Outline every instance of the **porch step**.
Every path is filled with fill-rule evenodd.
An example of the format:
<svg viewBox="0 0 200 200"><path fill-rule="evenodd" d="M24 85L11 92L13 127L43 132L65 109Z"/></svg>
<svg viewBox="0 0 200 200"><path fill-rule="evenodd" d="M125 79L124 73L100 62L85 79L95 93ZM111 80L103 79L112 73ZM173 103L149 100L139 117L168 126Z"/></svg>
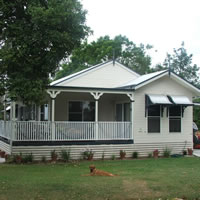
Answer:
<svg viewBox="0 0 200 200"><path fill-rule="evenodd" d="M193 151L193 155L197 157L200 157L200 149L194 149Z"/></svg>
<svg viewBox="0 0 200 200"><path fill-rule="evenodd" d="M3 163L5 163L5 158L0 158L0 164Z"/></svg>

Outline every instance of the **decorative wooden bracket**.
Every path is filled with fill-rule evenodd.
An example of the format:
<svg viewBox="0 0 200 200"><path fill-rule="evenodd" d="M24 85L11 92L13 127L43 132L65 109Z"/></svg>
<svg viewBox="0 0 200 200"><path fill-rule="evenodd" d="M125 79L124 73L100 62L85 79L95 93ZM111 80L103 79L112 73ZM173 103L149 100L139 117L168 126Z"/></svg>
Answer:
<svg viewBox="0 0 200 200"><path fill-rule="evenodd" d="M133 93L127 93L127 96L130 98L131 102L134 102L134 97Z"/></svg>
<svg viewBox="0 0 200 200"><path fill-rule="evenodd" d="M49 90L47 90L47 92L53 100L54 99L55 99L58 94L60 94L61 91Z"/></svg>
<svg viewBox="0 0 200 200"><path fill-rule="evenodd" d="M99 98L104 94L101 92L92 92L90 93L94 98L95 100L99 100Z"/></svg>

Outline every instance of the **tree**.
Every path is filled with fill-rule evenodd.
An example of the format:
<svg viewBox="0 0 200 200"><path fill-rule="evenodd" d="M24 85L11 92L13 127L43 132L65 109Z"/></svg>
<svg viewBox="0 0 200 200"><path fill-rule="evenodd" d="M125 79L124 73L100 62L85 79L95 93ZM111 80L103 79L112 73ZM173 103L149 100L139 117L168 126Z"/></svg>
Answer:
<svg viewBox="0 0 200 200"><path fill-rule="evenodd" d="M119 35L112 39L108 36L101 37L94 41L89 44L88 45L87 41L78 48L73 51L71 56L70 61L62 65L62 69L57 72L55 79L58 79L62 77L89 67L93 65L113 59L113 52L116 59L120 62L125 65L137 72L143 74L150 71L151 58L145 52L153 46L148 45L145 47L142 43L138 46L124 36Z"/></svg>
<svg viewBox="0 0 200 200"><path fill-rule="evenodd" d="M160 64L156 64L152 69L151 67L151 73L154 72L165 70L169 69L167 67Z"/></svg>
<svg viewBox="0 0 200 200"><path fill-rule="evenodd" d="M197 72L198 74L199 68L196 64L192 64L192 54L188 55L186 50L184 47L184 42L182 42L181 47L178 49L174 49L174 53L173 55L167 54L167 56L165 60L163 65L168 68L169 68L174 72L191 83L197 86L199 86L199 78Z"/></svg>
<svg viewBox="0 0 200 200"><path fill-rule="evenodd" d="M182 42L181 47L178 49L174 49L174 53L173 55L167 54L167 56L164 62L164 67L165 65L168 69L169 68L177 74L184 79L185 79L194 85L198 87L200 86L199 77L197 73L198 73L199 69L196 64L192 64L192 54L188 55L186 50L184 47L184 42ZM193 118L195 122L196 122L198 127L200 127L200 123L199 116L200 110L199 106L194 106L193 114ZM200 99L196 99L195 102L200 102Z"/></svg>
<svg viewBox="0 0 200 200"><path fill-rule="evenodd" d="M90 29L86 26L85 21L86 11L82 9L82 6L78 0L36 0L32 1L26 0L18 0L12 1L4 0L0 0L0 59L0 93L3 94L7 90L12 98L19 98L25 102L28 103L32 102L39 103L45 94L44 90L49 82L49 74L54 72L58 67L60 60L64 57L69 56L74 48L79 46L82 40L90 33Z"/></svg>

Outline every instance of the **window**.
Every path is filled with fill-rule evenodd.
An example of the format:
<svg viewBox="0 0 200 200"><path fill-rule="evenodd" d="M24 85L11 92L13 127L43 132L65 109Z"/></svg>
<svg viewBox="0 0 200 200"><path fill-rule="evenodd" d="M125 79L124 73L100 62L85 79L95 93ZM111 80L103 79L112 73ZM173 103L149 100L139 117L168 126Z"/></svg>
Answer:
<svg viewBox="0 0 200 200"><path fill-rule="evenodd" d="M77 101L72 101L70 102L69 103L69 121L95 121L95 104L94 102L84 101L83 102Z"/></svg>
<svg viewBox="0 0 200 200"><path fill-rule="evenodd" d="M148 133L160 133L160 105L151 105L153 106L149 106L148 109Z"/></svg>
<svg viewBox="0 0 200 200"><path fill-rule="evenodd" d="M116 105L116 121L130 121L130 103L119 103L117 104Z"/></svg>
<svg viewBox="0 0 200 200"><path fill-rule="evenodd" d="M173 106L169 108L169 132L181 132L181 106Z"/></svg>
<svg viewBox="0 0 200 200"><path fill-rule="evenodd" d="M41 105L41 109L40 114L41 121L48 121L48 104L43 104L45 105Z"/></svg>

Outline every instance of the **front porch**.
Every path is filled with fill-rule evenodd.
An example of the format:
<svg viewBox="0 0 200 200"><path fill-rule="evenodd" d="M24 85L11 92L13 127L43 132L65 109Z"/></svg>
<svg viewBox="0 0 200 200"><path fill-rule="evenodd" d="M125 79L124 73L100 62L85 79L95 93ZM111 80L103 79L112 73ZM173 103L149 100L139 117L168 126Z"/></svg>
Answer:
<svg viewBox="0 0 200 200"><path fill-rule="evenodd" d="M20 121L0 121L0 136L6 140L11 140L12 142L33 141L37 142L38 141L86 141L121 140L128 140L132 139L131 128L131 122L72 122L57 122L59 121L51 122L44 122L40 121L34 122L26 121L28 122Z"/></svg>
<svg viewBox="0 0 200 200"><path fill-rule="evenodd" d="M133 106L134 102L133 97L133 92L128 91L110 90L99 91L86 89L80 90L68 88L59 88L55 89L48 89L47 92L49 96L46 100L46 114L43 105L43 107L32 106L30 109L25 107L19 102L12 102L10 116L11 121L0 121L0 137L4 139L12 142L12 144L32 142L31 144L39 142L46 144L50 142L61 144L73 143L74 144L89 144L93 143L106 144L114 144L115 142L119 144L129 143L133 143Z"/></svg>

